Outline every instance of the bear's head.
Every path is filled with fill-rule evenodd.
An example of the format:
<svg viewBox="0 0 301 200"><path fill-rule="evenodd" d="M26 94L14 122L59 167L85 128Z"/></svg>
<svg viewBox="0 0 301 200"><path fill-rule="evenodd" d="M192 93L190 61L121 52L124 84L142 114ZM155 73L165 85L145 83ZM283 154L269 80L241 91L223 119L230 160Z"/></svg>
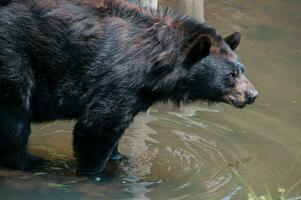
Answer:
<svg viewBox="0 0 301 200"><path fill-rule="evenodd" d="M219 37L214 37L204 34L199 35L189 48L187 55L184 60L183 65L187 70L184 83L186 90L186 99L193 100L204 99L213 102L224 102L232 105L238 108L243 108L248 104L252 104L258 96L258 93L254 87L246 77L244 73L246 68L244 66L239 60L234 52L240 43L241 35L238 31L225 38Z"/></svg>

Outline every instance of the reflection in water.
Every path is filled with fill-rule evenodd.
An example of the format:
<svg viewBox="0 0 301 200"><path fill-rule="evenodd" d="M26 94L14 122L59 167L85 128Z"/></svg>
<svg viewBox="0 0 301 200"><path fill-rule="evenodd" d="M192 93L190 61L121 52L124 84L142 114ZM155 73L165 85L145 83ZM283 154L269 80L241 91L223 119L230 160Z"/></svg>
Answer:
<svg viewBox="0 0 301 200"><path fill-rule="evenodd" d="M62 122L34 125L30 145L33 154L52 160L47 166L33 173L27 173L0 168L0 199L88 199L206 199L245 199L248 192L244 185L232 173L230 169L235 168L251 187L263 194L265 184L274 195L278 187L288 188L301 179L301 142L300 131L301 105L300 70L301 56L299 36L301 31L299 27L301 19L300 8L301 2L294 0L283 1L277 0L233 1L206 0L205 5L207 22L226 34L238 30L242 31L244 38L238 53L247 67L247 76L252 79L262 95L255 105L244 110L237 110L226 105L205 106L200 104L186 105L179 110L170 105L156 105L146 114L139 115L122 140L120 146L120 151L129 157L124 161L110 163L104 174L91 178L76 176L73 171L74 167L71 145L73 122ZM175 8L193 14L189 4L185 7L174 4ZM301 185L290 196L300 195Z"/></svg>

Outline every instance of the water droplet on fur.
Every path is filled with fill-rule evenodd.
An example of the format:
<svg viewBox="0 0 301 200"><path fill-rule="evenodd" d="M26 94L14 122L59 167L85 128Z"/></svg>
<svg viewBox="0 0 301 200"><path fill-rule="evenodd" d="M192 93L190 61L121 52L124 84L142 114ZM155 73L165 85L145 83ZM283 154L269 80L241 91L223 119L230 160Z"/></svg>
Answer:
<svg viewBox="0 0 301 200"><path fill-rule="evenodd" d="M95 181L98 182L100 182L102 179L99 177L95 177Z"/></svg>

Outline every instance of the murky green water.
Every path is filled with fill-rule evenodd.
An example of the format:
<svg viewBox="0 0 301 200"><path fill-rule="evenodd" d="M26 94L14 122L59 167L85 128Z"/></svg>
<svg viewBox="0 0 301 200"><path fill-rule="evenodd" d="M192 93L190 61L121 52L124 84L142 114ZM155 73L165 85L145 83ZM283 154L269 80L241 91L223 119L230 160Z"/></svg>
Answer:
<svg viewBox="0 0 301 200"><path fill-rule="evenodd" d="M205 17L207 22L224 34L240 29L244 37L238 53L247 67L247 75L254 83L261 95L256 104L243 110L238 110L223 104L208 107L202 103L185 106L178 110L169 105L158 105L153 107L148 114L140 114L122 140L120 150L130 158L120 163L110 163L104 175L92 178L79 177L74 174L74 162L72 157L71 138L72 122L56 122L52 124L33 125L30 149L36 154L52 160L51 164L35 173L27 173L0 168L0 200L22 199L26 200L43 199L81 199L85 200L96 199L135 199L139 200L156 199L162 200L173 199L202 199L215 200L246 199L248 190L232 171L233 167L253 189L259 193L264 193L266 186L276 195L278 187L290 188L301 179L301 65L301 44L300 40L301 30L301 0L254 0L250 1L220 0L206 0L205 5ZM301 186L297 186L290 196L301 196ZM188 9L183 12L196 13Z"/></svg>

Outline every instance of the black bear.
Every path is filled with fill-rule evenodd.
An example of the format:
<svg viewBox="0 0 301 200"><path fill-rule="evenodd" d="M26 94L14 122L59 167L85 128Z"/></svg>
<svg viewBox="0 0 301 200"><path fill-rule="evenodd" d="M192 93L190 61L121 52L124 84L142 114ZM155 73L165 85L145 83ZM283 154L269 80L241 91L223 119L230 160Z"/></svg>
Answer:
<svg viewBox="0 0 301 200"><path fill-rule="evenodd" d="M225 102L241 108L254 102L258 93L244 75L244 67L238 60L234 52L240 41L241 35L237 32L223 39L214 29L188 16L175 15L167 9L159 12L144 9L121 0L91 0L84 3L76 0L11 0L0 6L0 161L2 165L18 169L29 170L36 166L40 160L27 152L27 143L30 132L30 123L64 119L75 119L77 122L74 128L74 154L77 160L77 170L79 174L91 175L101 172L110 158L118 158L119 154L117 150L118 142L124 131L139 112L145 111L157 101L171 101L175 103L203 100L214 102Z"/></svg>

